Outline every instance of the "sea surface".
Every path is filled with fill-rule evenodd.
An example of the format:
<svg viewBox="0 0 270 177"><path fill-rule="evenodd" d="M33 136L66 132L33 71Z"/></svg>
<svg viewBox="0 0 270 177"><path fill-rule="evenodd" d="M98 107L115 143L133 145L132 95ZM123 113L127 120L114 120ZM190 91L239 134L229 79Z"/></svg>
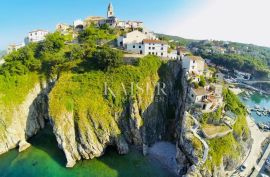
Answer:
<svg viewBox="0 0 270 177"><path fill-rule="evenodd" d="M257 92L252 92L254 93L248 96L247 96L244 94L240 94L239 96L241 100L247 107L252 108L256 106L257 105L261 107L259 108L263 108L265 107L266 109L270 109L270 97L269 95L261 94ZM270 117L269 115L267 116L262 115L262 116L257 115L256 112L251 112L251 116L255 121L257 123L270 123ZM249 99L244 99L244 97L246 97Z"/></svg>
<svg viewBox="0 0 270 177"><path fill-rule="evenodd" d="M113 148L108 149L106 153L103 157L91 160L80 161L75 167L71 169L65 168L66 159L63 152L57 147L57 143L54 136L49 128L47 128L31 139L30 138L31 147L22 153L18 153L16 149L12 150L5 154L0 156L0 177L169 177L173 176L157 162L141 155L142 154L133 149L128 155L119 156Z"/></svg>

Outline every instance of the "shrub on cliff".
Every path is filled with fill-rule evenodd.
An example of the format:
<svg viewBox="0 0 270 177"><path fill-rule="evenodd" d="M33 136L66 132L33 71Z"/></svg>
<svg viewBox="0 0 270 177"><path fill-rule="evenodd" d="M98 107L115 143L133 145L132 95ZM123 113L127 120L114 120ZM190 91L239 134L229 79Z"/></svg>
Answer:
<svg viewBox="0 0 270 177"><path fill-rule="evenodd" d="M109 48L110 47L102 47L94 53L94 59L95 59L98 66L101 70L107 71L113 68L117 68L118 67L123 63L123 53L117 50Z"/></svg>

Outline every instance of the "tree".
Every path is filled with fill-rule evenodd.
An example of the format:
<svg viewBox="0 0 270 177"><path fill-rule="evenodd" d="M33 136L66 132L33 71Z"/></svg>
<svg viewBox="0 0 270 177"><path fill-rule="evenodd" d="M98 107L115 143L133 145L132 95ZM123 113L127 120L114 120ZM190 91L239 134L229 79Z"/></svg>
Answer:
<svg viewBox="0 0 270 177"><path fill-rule="evenodd" d="M12 75L17 74L22 75L20 74L25 74L28 72L34 71L38 71L41 67L41 62L40 60L35 58L34 56L34 52L32 46L33 45L29 45L20 49L17 51L15 51L8 55L4 58L6 62L5 63L1 69L2 70L1 73L3 73L7 74L7 72Z"/></svg>
<svg viewBox="0 0 270 177"><path fill-rule="evenodd" d="M206 85L206 81L204 77L205 76L200 76L199 86L204 87Z"/></svg>
<svg viewBox="0 0 270 177"><path fill-rule="evenodd" d="M94 57L97 61L98 67L102 70L108 71L109 69L119 67L123 62L123 53L117 50L109 48L110 47L102 47L94 53Z"/></svg>
<svg viewBox="0 0 270 177"><path fill-rule="evenodd" d="M41 57L45 54L43 53L56 53L58 52L64 47L65 43L65 37L59 32L54 32L56 33L49 34L47 35L45 40L39 43L36 50L36 57Z"/></svg>

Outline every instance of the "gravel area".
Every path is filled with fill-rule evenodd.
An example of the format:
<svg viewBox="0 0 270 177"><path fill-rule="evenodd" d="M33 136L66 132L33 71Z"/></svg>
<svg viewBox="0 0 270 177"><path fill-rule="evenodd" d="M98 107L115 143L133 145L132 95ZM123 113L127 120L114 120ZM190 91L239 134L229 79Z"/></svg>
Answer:
<svg viewBox="0 0 270 177"><path fill-rule="evenodd" d="M154 158L158 160L165 167L172 172L175 173L177 172L176 152L176 146L173 144L169 142L159 142L150 147L149 151L149 155Z"/></svg>

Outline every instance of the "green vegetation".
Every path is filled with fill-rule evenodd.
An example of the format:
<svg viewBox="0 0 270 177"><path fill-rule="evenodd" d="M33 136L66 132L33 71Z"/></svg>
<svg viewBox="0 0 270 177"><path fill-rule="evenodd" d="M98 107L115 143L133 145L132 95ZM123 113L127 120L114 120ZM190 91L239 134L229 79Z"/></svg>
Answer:
<svg viewBox="0 0 270 177"><path fill-rule="evenodd" d="M79 34L79 44L70 43L70 35L65 36L58 32L55 32L48 35L44 41L37 43L32 43L4 57L5 63L0 66L0 106L7 110L6 113L12 114L15 107L22 103L27 95L34 87L37 84L42 80L54 78L60 78L62 74L65 76L73 75L70 73L82 73L82 74L91 70L98 70L97 64L93 65L96 61L96 57L101 65L107 69L108 68L116 67L120 65L122 56L120 52L98 45L105 44L115 38L117 34L114 30L108 29L101 29L91 26ZM72 111L75 106L74 100L67 96L65 103L68 111ZM102 73L100 70L95 73L97 75ZM86 77L86 81L90 78ZM75 74L73 79L76 79ZM96 43L97 40L100 43ZM66 74L67 71L70 74ZM107 112L105 109L103 112Z"/></svg>
<svg viewBox="0 0 270 177"><path fill-rule="evenodd" d="M116 39L117 35L115 34L119 33L113 29L111 29L105 26L100 29L101 28L97 28L94 26L90 26L84 30L79 34L78 39L80 43L87 43L93 45L100 45L112 40Z"/></svg>
<svg viewBox="0 0 270 177"><path fill-rule="evenodd" d="M115 136L119 134L119 130L114 122L115 118L113 116L117 113L121 113L127 102L135 97L139 97L141 101L140 105L143 111L152 101L153 97L147 93L136 88L136 83L145 90L146 84L150 84L150 93L154 92L156 82L159 80L158 71L162 63L159 58L152 56L148 56L138 61L138 62L135 66L129 65L123 65L117 68L114 68L107 71L94 70L84 73L72 73L68 72L61 75L56 85L50 94L50 105L49 105L52 116L57 123L61 123L62 116L65 112L69 112L75 115L75 119L82 131L88 119L92 119L96 123L102 127L101 130L111 130L108 132L114 132ZM105 94L105 86L111 89L112 93L108 90L107 94ZM132 82L135 85L132 87ZM123 88L124 85L125 91Z"/></svg>
<svg viewBox="0 0 270 177"><path fill-rule="evenodd" d="M210 170L212 170L217 167L219 167L222 163L223 158L226 157L226 156L232 158L230 159L235 159L239 158L240 154L240 152L238 148L240 147L239 143L237 142L232 133L229 134L229 135L219 138L212 139L208 141L209 146L210 150L208 156L208 158L205 164L205 168L206 167Z"/></svg>
<svg viewBox="0 0 270 177"><path fill-rule="evenodd" d="M123 64L123 53L117 50L112 49L108 47L102 47L94 53L94 57L97 61L97 63L100 69L108 71L110 69L118 67L122 64Z"/></svg>
<svg viewBox="0 0 270 177"><path fill-rule="evenodd" d="M204 76L202 74L200 77L199 86L204 87L206 86L206 81Z"/></svg>
<svg viewBox="0 0 270 177"><path fill-rule="evenodd" d="M190 43L194 41L194 40L189 39L185 39L177 36L173 36L162 34L158 34L156 35L160 38L159 39L169 42L170 46L174 49L177 46L186 46L190 44Z"/></svg>
<svg viewBox="0 0 270 177"><path fill-rule="evenodd" d="M241 141L247 141L248 138L250 134L248 126L246 120L246 111L244 106L240 101L237 96L227 89L224 89L223 94L225 105L225 111L231 111L237 115L237 119L233 127L233 132L221 138L218 138L212 139L208 141L210 150L209 153L209 157L205 165L209 170L213 170L214 168L219 166L222 162L223 157L227 157L231 159L238 159L241 153L242 149L241 145ZM206 114L204 119L208 120Z"/></svg>
<svg viewBox="0 0 270 177"><path fill-rule="evenodd" d="M202 143L197 137L193 136L192 135L191 141L194 148L196 150L196 154L200 156L200 158L202 158L203 150L203 144Z"/></svg>
<svg viewBox="0 0 270 177"><path fill-rule="evenodd" d="M218 108L215 112L208 113L204 113L200 122L201 122L202 125L209 124L215 124L219 125L221 122L222 117L222 113L223 107Z"/></svg>
<svg viewBox="0 0 270 177"><path fill-rule="evenodd" d="M210 59L214 63L225 67L230 70L235 69L254 74L256 78L267 78L270 71L270 48L257 46L248 44L244 44L231 42L217 41L193 41L187 46L191 49L197 48L193 52L197 55Z"/></svg>

